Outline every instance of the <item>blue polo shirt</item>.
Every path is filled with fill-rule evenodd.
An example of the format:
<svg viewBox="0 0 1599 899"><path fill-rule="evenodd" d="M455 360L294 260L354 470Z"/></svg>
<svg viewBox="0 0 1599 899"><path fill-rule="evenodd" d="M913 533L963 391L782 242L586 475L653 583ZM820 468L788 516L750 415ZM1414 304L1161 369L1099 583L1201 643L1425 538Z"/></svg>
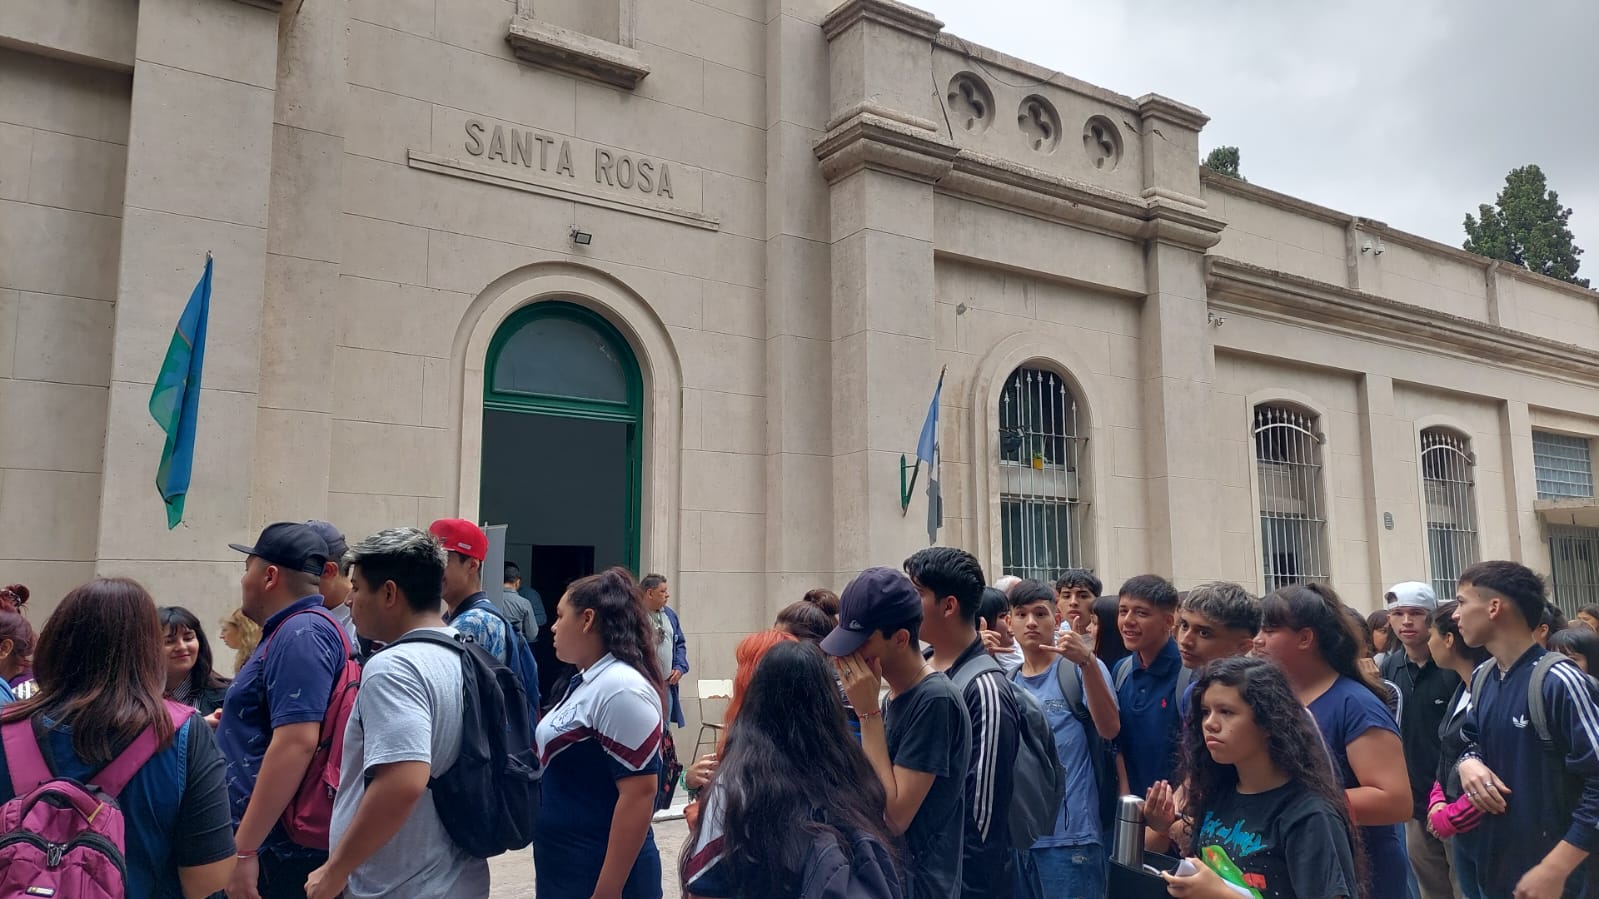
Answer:
<svg viewBox="0 0 1599 899"><path fill-rule="evenodd" d="M274 729L281 726L323 720L332 691L345 660L343 637L339 626L324 613L297 614L322 607L323 596L313 595L302 598L268 618L262 629L261 645L238 673L227 691L216 739L226 761L226 779L233 823L236 829L245 812ZM289 841L279 823L275 824L262 846L283 855L300 849Z"/></svg>
<svg viewBox="0 0 1599 899"><path fill-rule="evenodd" d="M1175 641L1169 638L1149 666L1143 666L1136 652L1117 663L1116 672L1119 676L1123 666L1131 666L1130 672L1117 689L1121 728L1117 741L1118 749L1125 762L1131 794L1143 796L1155 781L1172 779L1175 770L1178 731L1180 723L1176 687L1182 661Z"/></svg>

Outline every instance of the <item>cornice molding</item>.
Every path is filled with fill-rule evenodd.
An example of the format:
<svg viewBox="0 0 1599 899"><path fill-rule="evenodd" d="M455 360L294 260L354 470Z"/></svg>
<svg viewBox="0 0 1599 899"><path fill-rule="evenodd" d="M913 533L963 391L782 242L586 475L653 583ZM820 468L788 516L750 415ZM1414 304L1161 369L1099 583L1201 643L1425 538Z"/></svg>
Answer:
<svg viewBox="0 0 1599 899"><path fill-rule="evenodd" d="M862 112L828 132L814 147L824 177L832 184L862 169L890 172L937 186L944 193L1050 220L1134 240L1150 240L1203 251L1217 244L1225 222L1207 215L1204 209L1159 194L1146 198L1132 197L1069 178L1053 175L1004 159L962 149L938 135L881 115Z"/></svg>
<svg viewBox="0 0 1599 899"><path fill-rule="evenodd" d="M929 41L934 40L944 27L944 23L928 12L895 0L848 0L826 16L822 23L823 34L829 42L848 29L863 21L867 21L886 26Z"/></svg>
<svg viewBox="0 0 1599 899"><path fill-rule="evenodd" d="M1329 324L1373 340L1406 347L1424 346L1479 363L1488 362L1522 371L1530 370L1585 384L1599 383L1599 352L1505 328L1482 321L1430 310L1375 295L1261 267L1213 254L1205 260L1207 290L1211 306L1298 324Z"/></svg>
<svg viewBox="0 0 1599 899"><path fill-rule="evenodd" d="M237 0L243 4L260 8L274 12L280 12L285 5L283 0ZM299 6L298 0L293 5L294 9Z"/></svg>
<svg viewBox="0 0 1599 899"><path fill-rule="evenodd" d="M641 53L635 49L586 35L526 16L519 15L511 20L506 40L519 60L631 90L651 71Z"/></svg>
<svg viewBox="0 0 1599 899"><path fill-rule="evenodd" d="M960 151L955 145L924 129L873 113L861 112L830 131L813 147L825 178L832 184L857 171L867 169L891 172L923 182L938 183L949 173L952 160Z"/></svg>
<svg viewBox="0 0 1599 899"><path fill-rule="evenodd" d="M1158 119L1170 121L1195 131L1201 131L1211 118L1197 108L1177 101L1159 94L1151 93L1139 97L1136 102L1140 116L1145 119Z"/></svg>

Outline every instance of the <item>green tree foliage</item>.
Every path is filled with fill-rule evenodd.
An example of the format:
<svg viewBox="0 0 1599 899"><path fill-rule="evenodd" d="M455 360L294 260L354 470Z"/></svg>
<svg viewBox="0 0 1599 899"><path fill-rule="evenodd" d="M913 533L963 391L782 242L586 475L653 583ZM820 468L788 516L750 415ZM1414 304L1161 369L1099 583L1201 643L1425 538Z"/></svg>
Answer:
<svg viewBox="0 0 1599 899"><path fill-rule="evenodd" d="M1590 281L1576 276L1583 250L1576 246L1568 222L1572 210L1561 206L1556 191L1548 190L1545 175L1536 164L1511 170L1494 205L1480 205L1477 218L1467 214L1464 223L1467 238L1463 246L1467 251L1521 265L1534 272L1587 287Z"/></svg>
<svg viewBox="0 0 1599 899"><path fill-rule="evenodd" d="M1203 162L1205 167L1217 173L1242 180L1247 181L1240 173L1240 152L1237 146L1219 146L1212 150Z"/></svg>

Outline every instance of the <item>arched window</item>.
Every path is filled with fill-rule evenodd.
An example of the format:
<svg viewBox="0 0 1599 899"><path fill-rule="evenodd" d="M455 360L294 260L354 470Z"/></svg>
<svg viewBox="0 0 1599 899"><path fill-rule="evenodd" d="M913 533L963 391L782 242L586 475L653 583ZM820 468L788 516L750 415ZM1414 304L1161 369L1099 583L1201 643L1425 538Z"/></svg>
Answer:
<svg viewBox="0 0 1599 899"><path fill-rule="evenodd" d="M1441 597L1454 595L1459 574L1478 559L1474 487L1474 459L1466 437L1448 429L1434 427L1421 432L1421 460L1430 569L1434 590Z"/></svg>
<svg viewBox="0 0 1599 899"><path fill-rule="evenodd" d="M1264 588L1268 592L1289 584L1328 581L1326 525L1321 488L1321 436L1317 431L1315 418L1288 406L1263 404L1255 407L1253 429L1258 481Z"/></svg>
<svg viewBox="0 0 1599 899"><path fill-rule="evenodd" d="M1005 384L999 402L999 461L1002 549L1003 573L1051 582L1066 568L1089 567L1084 554L1086 505L1083 481L1086 437L1082 436L1076 400L1062 376L1049 370L1025 367L1016 368Z"/></svg>

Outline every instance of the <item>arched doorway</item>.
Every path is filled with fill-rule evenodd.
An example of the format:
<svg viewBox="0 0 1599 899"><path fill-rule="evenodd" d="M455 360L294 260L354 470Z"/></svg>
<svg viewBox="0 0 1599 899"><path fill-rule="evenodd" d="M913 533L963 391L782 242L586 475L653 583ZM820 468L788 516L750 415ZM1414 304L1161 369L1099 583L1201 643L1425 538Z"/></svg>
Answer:
<svg viewBox="0 0 1599 899"><path fill-rule="evenodd" d="M570 303L549 300L526 306L509 317L492 336L486 360L484 384L480 518L488 523L508 525L506 559L521 567L525 585L537 589L552 620L556 602L571 580L616 564L636 571L638 565L643 391L639 367L630 345L610 323L589 309ZM548 651L548 628L543 628L536 648Z"/></svg>

